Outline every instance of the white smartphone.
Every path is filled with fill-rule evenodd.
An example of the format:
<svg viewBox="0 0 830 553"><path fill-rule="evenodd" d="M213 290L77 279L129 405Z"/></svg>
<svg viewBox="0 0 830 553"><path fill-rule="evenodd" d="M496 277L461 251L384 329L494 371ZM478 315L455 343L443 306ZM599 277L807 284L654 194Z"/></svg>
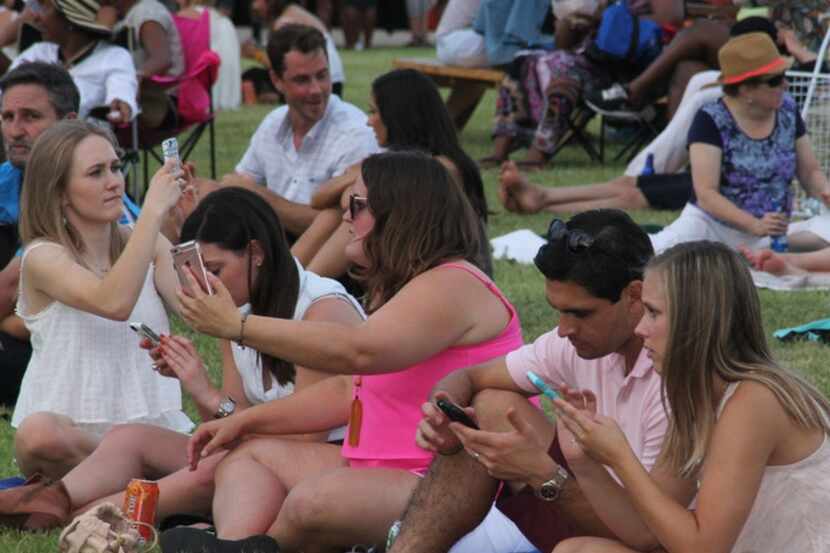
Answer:
<svg viewBox="0 0 830 553"><path fill-rule="evenodd" d="M130 328L134 331L140 336L146 338L151 341L154 347L160 345L160 337L148 326L141 322L130 322L129 324Z"/></svg>
<svg viewBox="0 0 830 553"><path fill-rule="evenodd" d="M172 247L170 251L173 257L174 266L180 282L184 289L189 289L190 286L187 277L187 268L192 269L197 281L203 290L208 294L214 294L207 277L207 273L200 250L199 245L196 241L189 241Z"/></svg>

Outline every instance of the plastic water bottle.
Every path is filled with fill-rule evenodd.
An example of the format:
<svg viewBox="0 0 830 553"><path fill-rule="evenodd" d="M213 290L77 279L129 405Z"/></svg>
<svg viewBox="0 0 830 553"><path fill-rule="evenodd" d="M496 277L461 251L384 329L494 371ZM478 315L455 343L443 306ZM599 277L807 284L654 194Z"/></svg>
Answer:
<svg viewBox="0 0 830 553"><path fill-rule="evenodd" d="M642 170L640 176L650 176L655 173L654 166L654 153L649 153L646 158L643 169Z"/></svg>
<svg viewBox="0 0 830 553"><path fill-rule="evenodd" d="M784 235L770 236L770 248L774 251L780 253L788 251L788 239L786 234L782 234ZM785 207L786 207L783 203L780 207L780 212L785 214Z"/></svg>

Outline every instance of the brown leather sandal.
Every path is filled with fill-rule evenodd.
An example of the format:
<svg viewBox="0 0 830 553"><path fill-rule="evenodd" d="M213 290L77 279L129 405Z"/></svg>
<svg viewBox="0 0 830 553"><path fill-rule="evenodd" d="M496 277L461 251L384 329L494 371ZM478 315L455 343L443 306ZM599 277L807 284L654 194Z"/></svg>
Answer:
<svg viewBox="0 0 830 553"><path fill-rule="evenodd" d="M18 487L0 491L0 526L28 530L47 530L59 527L65 524L69 518L71 510L71 500L62 481L49 481L36 474L23 485Z"/></svg>

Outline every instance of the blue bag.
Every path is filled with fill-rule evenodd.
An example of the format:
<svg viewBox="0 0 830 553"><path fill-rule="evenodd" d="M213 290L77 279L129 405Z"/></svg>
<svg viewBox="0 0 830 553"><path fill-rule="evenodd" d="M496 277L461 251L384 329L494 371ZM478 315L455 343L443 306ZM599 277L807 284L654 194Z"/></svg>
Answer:
<svg viewBox="0 0 830 553"><path fill-rule="evenodd" d="M647 19L643 19L632 13L626 0L622 0L610 5L603 11L600 25L596 36L587 53L593 61L603 64L613 64L626 63L634 68L643 68L653 61L659 54L662 48L661 38L662 32L660 26L654 21Z"/></svg>

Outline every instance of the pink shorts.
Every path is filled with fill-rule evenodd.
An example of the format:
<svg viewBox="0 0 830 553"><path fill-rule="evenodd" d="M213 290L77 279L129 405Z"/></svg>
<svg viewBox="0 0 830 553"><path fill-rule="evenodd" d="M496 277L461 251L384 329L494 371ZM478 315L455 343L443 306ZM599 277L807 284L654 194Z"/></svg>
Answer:
<svg viewBox="0 0 830 553"><path fill-rule="evenodd" d="M428 469L432 459L361 459L349 458L347 460L349 468L381 468L405 470L419 477L423 477Z"/></svg>

